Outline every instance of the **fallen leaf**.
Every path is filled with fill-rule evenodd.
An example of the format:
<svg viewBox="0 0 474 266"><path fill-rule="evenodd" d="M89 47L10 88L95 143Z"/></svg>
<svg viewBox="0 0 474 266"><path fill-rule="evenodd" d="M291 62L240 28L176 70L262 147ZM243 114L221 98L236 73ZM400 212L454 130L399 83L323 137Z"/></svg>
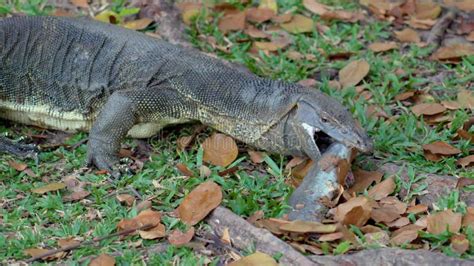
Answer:
<svg viewBox="0 0 474 266"><path fill-rule="evenodd" d="M129 29L136 30L142 30L144 29L153 22L153 20L147 17L136 20L128 21L123 24L124 27Z"/></svg>
<svg viewBox="0 0 474 266"><path fill-rule="evenodd" d="M336 231L336 225L334 224L322 224L318 222L307 221L295 220L280 226L280 230L289 232L300 233L332 233Z"/></svg>
<svg viewBox="0 0 474 266"><path fill-rule="evenodd" d="M231 245L231 241L229 229L228 227L225 227L223 230L221 238L221 240L225 243L229 245Z"/></svg>
<svg viewBox="0 0 474 266"><path fill-rule="evenodd" d="M201 184L194 189L186 196L177 209L178 216L180 217L183 222L189 225L195 225L205 217L222 202L222 192L221 187L212 181L208 181Z"/></svg>
<svg viewBox="0 0 474 266"><path fill-rule="evenodd" d="M32 257L39 256L45 253L50 251L49 249L37 248L30 248L25 250L24 249L23 253ZM56 258L49 256L48 256L43 259L45 260L53 260Z"/></svg>
<svg viewBox="0 0 474 266"><path fill-rule="evenodd" d="M244 12L237 12L239 13L234 13L228 14L224 16L220 19L218 23L218 27L224 34L231 31L235 31L244 30L245 28L246 13Z"/></svg>
<svg viewBox="0 0 474 266"><path fill-rule="evenodd" d="M393 177L390 177L377 184L368 191L368 196L374 199L375 200L379 200L386 197L391 194L395 190L396 186Z"/></svg>
<svg viewBox="0 0 474 266"><path fill-rule="evenodd" d="M463 227L467 227L470 226L472 230L473 228L474 230L474 207L469 207L468 206L467 211L462 220L462 225Z"/></svg>
<svg viewBox="0 0 474 266"><path fill-rule="evenodd" d="M61 249L62 248L79 244L81 242L76 240L75 240L71 237L72 238L60 239L58 241L58 245Z"/></svg>
<svg viewBox="0 0 474 266"><path fill-rule="evenodd" d="M399 218L400 218L400 215L395 208L385 207L381 207L383 208L377 208L373 209L371 213L371 217L375 222L380 223L386 223L384 224L390 223L394 221Z"/></svg>
<svg viewBox="0 0 474 266"><path fill-rule="evenodd" d="M391 238L390 243L394 245L399 245L411 243L413 241L418 238L418 230L406 230L396 235Z"/></svg>
<svg viewBox="0 0 474 266"><path fill-rule="evenodd" d="M472 178L460 177L457 182L456 187L457 189L461 189L467 186L471 186L474 185L474 178Z"/></svg>
<svg viewBox="0 0 474 266"><path fill-rule="evenodd" d="M270 38L271 36L271 34L268 34L263 31L260 30L250 25L243 31L251 37L254 38Z"/></svg>
<svg viewBox="0 0 474 266"><path fill-rule="evenodd" d="M106 23L117 24L121 23L121 19L119 15L115 12L110 10L104 10L95 16L94 19Z"/></svg>
<svg viewBox="0 0 474 266"><path fill-rule="evenodd" d="M390 196L379 200L378 203L379 207L382 208L393 208L395 212L401 215L407 212L407 204L403 202L402 202L396 197L394 196Z"/></svg>
<svg viewBox="0 0 474 266"><path fill-rule="evenodd" d="M257 8L253 7L246 10L246 19L251 22L257 23L261 23L267 21L271 19L275 16L275 12L271 9L267 8Z"/></svg>
<svg viewBox="0 0 474 266"><path fill-rule="evenodd" d="M249 150L248 152L251 160L253 163L258 164L262 163L264 161L266 154L263 152Z"/></svg>
<svg viewBox="0 0 474 266"><path fill-rule="evenodd" d="M116 197L118 201L122 203L123 202L128 206L133 206L134 203L136 199L135 200L135 196L128 194L118 194Z"/></svg>
<svg viewBox="0 0 474 266"><path fill-rule="evenodd" d="M171 244L175 246L181 246L190 242L193 237L194 237L195 231L194 227L190 227L186 232L183 232L177 229L173 230L169 236L168 235L168 240L170 243Z"/></svg>
<svg viewBox="0 0 474 266"><path fill-rule="evenodd" d="M40 194L44 194L48 192L55 191L65 188L66 186L65 184L61 182L58 183L54 182L56 183L51 183L47 185L37 188L30 190L34 193Z"/></svg>
<svg viewBox="0 0 474 266"><path fill-rule="evenodd" d="M426 212L428 210L428 206L421 204L419 204L408 208L407 211L407 213L410 213L417 214Z"/></svg>
<svg viewBox="0 0 474 266"><path fill-rule="evenodd" d="M143 211L139 213L136 217L133 218L140 226L148 224L155 226L159 224L161 220L161 215L159 212L152 210L143 210Z"/></svg>
<svg viewBox="0 0 474 266"><path fill-rule="evenodd" d="M446 155L446 156L451 155L455 155L461 153L461 150L458 149L442 141L437 141L432 143L423 145L423 150L429 151L433 154Z"/></svg>
<svg viewBox="0 0 474 266"><path fill-rule="evenodd" d="M329 11L330 10L329 6L322 4L314 0L303 0L303 6L308 10L313 13L317 15L321 15Z"/></svg>
<svg viewBox="0 0 474 266"><path fill-rule="evenodd" d="M334 219L344 224L352 224L359 227L364 225L368 220L370 216L372 209L369 199L363 196L352 198L346 202L337 206L335 209Z"/></svg>
<svg viewBox="0 0 474 266"><path fill-rule="evenodd" d="M371 51L376 52L381 52L397 49L398 47L397 43L393 42L377 42L370 44L368 47Z"/></svg>
<svg viewBox="0 0 474 266"><path fill-rule="evenodd" d="M308 78L310 79L305 79L298 81L298 85L299 84L306 87L311 87L315 86L318 82L314 79Z"/></svg>
<svg viewBox="0 0 474 266"><path fill-rule="evenodd" d="M364 17L363 13L358 12L354 12L343 10L336 10L332 11L328 11L321 15L321 19L326 20L339 20L347 22L356 22L363 19Z"/></svg>
<svg viewBox="0 0 474 266"><path fill-rule="evenodd" d="M378 183L380 182L384 174L383 172L375 171L367 171L360 169L356 169L358 170L353 171L354 179L354 183L352 187L348 189L348 192L352 194L352 193L357 192L362 192L370 186L373 182Z"/></svg>
<svg viewBox="0 0 474 266"><path fill-rule="evenodd" d="M258 220L254 223L259 227L264 228L271 232L273 234L278 235L282 235L283 233L283 231L279 229L282 225L290 223L289 221L275 218L271 218L269 219L264 219Z"/></svg>
<svg viewBox="0 0 474 266"><path fill-rule="evenodd" d="M227 265L230 266L278 266L278 263L270 256L264 253L258 251L250 255L242 258Z"/></svg>
<svg viewBox="0 0 474 266"><path fill-rule="evenodd" d="M461 254L465 253L469 248L469 241L466 237L466 236L462 234L457 234L459 235L453 235L450 239L451 247L456 253Z"/></svg>
<svg viewBox="0 0 474 266"><path fill-rule="evenodd" d="M177 166L177 168L180 172L182 174L189 177L194 176L194 172L189 169L185 164L181 163L177 163L176 168Z"/></svg>
<svg viewBox="0 0 474 266"><path fill-rule="evenodd" d="M390 242L390 238L387 232L385 231L378 231L380 232L376 232L368 233L364 234L366 244L370 245L387 246L388 246L389 242Z"/></svg>
<svg viewBox="0 0 474 266"><path fill-rule="evenodd" d="M410 28L406 28L401 31L395 31L395 36L399 41L409 43L418 43L422 40L421 39L417 32L414 30Z"/></svg>
<svg viewBox="0 0 474 266"><path fill-rule="evenodd" d="M319 237L318 241L324 241L328 242L333 241L340 239L342 239L344 236L345 235L341 232L333 232L335 233L324 234Z"/></svg>
<svg viewBox="0 0 474 266"><path fill-rule="evenodd" d="M79 190L75 191L68 195L63 196L63 200L66 202L72 202L81 200L85 198L91 194L91 192L84 190L80 189L82 190Z"/></svg>
<svg viewBox="0 0 474 266"><path fill-rule="evenodd" d="M138 232L141 238L146 239L154 239L161 238L166 236L166 229L164 225L160 223L148 230L139 230Z"/></svg>
<svg viewBox="0 0 474 266"><path fill-rule="evenodd" d="M261 0L259 6L259 8L267 8L272 10L276 13L274 14L278 13L278 8L277 1L275 0Z"/></svg>
<svg viewBox="0 0 474 266"><path fill-rule="evenodd" d="M412 111L416 116L427 115L434 115L442 113L445 111L446 111L446 107L443 106L443 105L436 103L420 103L422 104L418 104L412 107Z"/></svg>
<svg viewBox="0 0 474 266"><path fill-rule="evenodd" d="M286 44L271 42L263 42L257 41L253 43L253 44L256 49L263 50L271 52L275 52L286 47L287 46Z"/></svg>
<svg viewBox="0 0 474 266"><path fill-rule="evenodd" d="M416 18L421 19L434 19L438 18L442 10L441 6L438 4L431 1L416 1L415 4L415 14Z"/></svg>
<svg viewBox="0 0 474 266"><path fill-rule="evenodd" d="M238 148L233 138L220 133L216 133L209 137L202 143L202 147L204 151L203 158L204 161L209 162L214 165L225 167L232 163L236 159L238 155Z"/></svg>
<svg viewBox="0 0 474 266"><path fill-rule="evenodd" d="M144 211L142 210L150 209L152 205L151 201L149 200L144 200L140 202L135 206L136 211L139 212Z"/></svg>
<svg viewBox="0 0 474 266"><path fill-rule="evenodd" d="M474 55L474 45L473 45L469 43L456 43L448 46L444 46L439 48L431 57L432 59L442 61L459 61L461 57L465 56Z"/></svg>
<svg viewBox="0 0 474 266"><path fill-rule="evenodd" d="M118 231L123 231L128 230L139 227L139 225L137 221L133 219L122 219L117 223L117 227ZM134 231L133 233L135 233Z"/></svg>
<svg viewBox="0 0 474 266"><path fill-rule="evenodd" d="M471 0L444 0L443 3L445 5L451 7L455 7L461 10L468 12L474 11L474 7Z"/></svg>
<svg viewBox="0 0 474 266"><path fill-rule="evenodd" d="M415 17L411 17L407 22L408 25L413 28L425 30L431 29L436 23L438 21L431 19L419 19Z"/></svg>
<svg viewBox="0 0 474 266"><path fill-rule="evenodd" d="M185 2L180 2L175 5L180 9L183 22L187 25L191 25L192 24L193 18L200 14L201 10L203 7L201 3Z"/></svg>
<svg viewBox="0 0 474 266"><path fill-rule="evenodd" d="M474 92L467 90L463 89L459 91L457 95L457 101L460 105L463 108L470 109L474 109Z"/></svg>
<svg viewBox="0 0 474 266"><path fill-rule="evenodd" d="M339 81L344 89L348 87L357 85L368 73L370 68L370 65L365 60L361 59L361 60L352 61L347 65L339 71Z"/></svg>
<svg viewBox="0 0 474 266"><path fill-rule="evenodd" d="M447 230L452 233L456 233L460 231L462 220L462 215L459 213L455 213L449 209L444 211L433 214L429 214L427 217L427 224L428 222L427 232L434 234L440 234Z"/></svg>
<svg viewBox="0 0 474 266"><path fill-rule="evenodd" d="M300 33L310 32L314 30L314 23L312 19L298 14L293 16L292 20L288 21L290 22L282 23L280 26L287 31L291 33L297 34Z"/></svg>
<svg viewBox="0 0 474 266"><path fill-rule="evenodd" d="M25 170L27 168L27 164L18 162L11 160L9 160L8 163L10 166L11 167L16 170L20 172Z"/></svg>
<svg viewBox="0 0 474 266"><path fill-rule="evenodd" d="M111 256L106 254L101 254L90 261L89 266L114 266L116 262L114 257Z"/></svg>
<svg viewBox="0 0 474 266"><path fill-rule="evenodd" d="M457 165L458 165L464 168L469 167L474 165L474 155L470 155L465 157L464 157L457 160Z"/></svg>
<svg viewBox="0 0 474 266"><path fill-rule="evenodd" d="M406 217L401 217L396 220L392 222L387 223L387 226L390 227L395 228L399 228L407 225L410 224L410 220Z"/></svg>

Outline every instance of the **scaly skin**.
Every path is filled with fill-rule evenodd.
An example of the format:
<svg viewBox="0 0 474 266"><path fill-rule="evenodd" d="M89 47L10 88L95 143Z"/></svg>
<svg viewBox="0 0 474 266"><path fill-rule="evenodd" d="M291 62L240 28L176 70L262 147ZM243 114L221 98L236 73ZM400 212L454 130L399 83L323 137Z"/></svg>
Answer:
<svg viewBox="0 0 474 266"><path fill-rule="evenodd" d="M0 117L23 123L70 131L90 131L88 147L88 161L99 168L111 170L117 161L117 153L121 143L126 135L144 138L152 136L165 125L193 121L198 121L251 145L272 152L290 155L307 156L314 160L319 159L320 154L313 137L315 131L321 130L337 141L364 151L369 151L373 145L364 130L357 126L351 115L340 103L320 92L297 84L261 78L254 75L235 70L219 61L194 50L182 48L147 36L138 32L99 22L82 19L51 17L15 17L0 20Z"/></svg>

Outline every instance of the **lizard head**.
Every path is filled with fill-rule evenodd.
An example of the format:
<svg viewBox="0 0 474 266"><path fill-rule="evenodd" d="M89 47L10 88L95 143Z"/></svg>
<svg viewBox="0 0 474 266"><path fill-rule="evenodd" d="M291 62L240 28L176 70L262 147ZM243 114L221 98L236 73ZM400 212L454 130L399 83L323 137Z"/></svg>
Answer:
<svg viewBox="0 0 474 266"><path fill-rule="evenodd" d="M310 135L313 142L315 134L319 132L326 133L331 139L357 149L362 152L370 152L373 147L373 143L367 134L354 119L349 111L341 104L332 98L320 92L313 93L301 97L297 104L296 114L295 116L296 120L294 126L300 127L299 132L304 132ZM310 145L314 147L315 143Z"/></svg>

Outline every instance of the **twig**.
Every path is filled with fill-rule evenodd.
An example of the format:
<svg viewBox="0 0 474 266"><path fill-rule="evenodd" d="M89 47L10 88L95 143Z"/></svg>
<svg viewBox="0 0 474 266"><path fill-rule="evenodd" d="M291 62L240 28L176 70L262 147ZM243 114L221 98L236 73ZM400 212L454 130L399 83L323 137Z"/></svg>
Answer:
<svg viewBox="0 0 474 266"><path fill-rule="evenodd" d="M454 11L450 10L445 15L441 17L431 30L428 35L426 41L429 44L433 44L437 47L438 47L443 36L446 30L451 23L455 17L455 15L456 15Z"/></svg>
<svg viewBox="0 0 474 266"><path fill-rule="evenodd" d="M91 245L95 243L99 242L103 240L117 236L127 235L138 230L144 230L151 229L154 225L150 224L146 224L141 226L121 231L101 237L92 239L92 240L85 241L63 247L59 249L52 250L25 260L25 263L30 263L35 261L55 254L61 252L69 251L77 248L84 245Z"/></svg>

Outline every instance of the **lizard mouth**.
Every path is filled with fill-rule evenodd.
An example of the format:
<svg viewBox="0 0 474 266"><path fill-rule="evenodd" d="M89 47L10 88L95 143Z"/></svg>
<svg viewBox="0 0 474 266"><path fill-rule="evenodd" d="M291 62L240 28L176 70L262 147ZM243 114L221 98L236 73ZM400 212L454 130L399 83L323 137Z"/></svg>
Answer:
<svg viewBox="0 0 474 266"><path fill-rule="evenodd" d="M316 131L313 136L313 138L321 153L324 153L328 148L331 144L335 142L335 140L331 137L325 133L321 131Z"/></svg>

